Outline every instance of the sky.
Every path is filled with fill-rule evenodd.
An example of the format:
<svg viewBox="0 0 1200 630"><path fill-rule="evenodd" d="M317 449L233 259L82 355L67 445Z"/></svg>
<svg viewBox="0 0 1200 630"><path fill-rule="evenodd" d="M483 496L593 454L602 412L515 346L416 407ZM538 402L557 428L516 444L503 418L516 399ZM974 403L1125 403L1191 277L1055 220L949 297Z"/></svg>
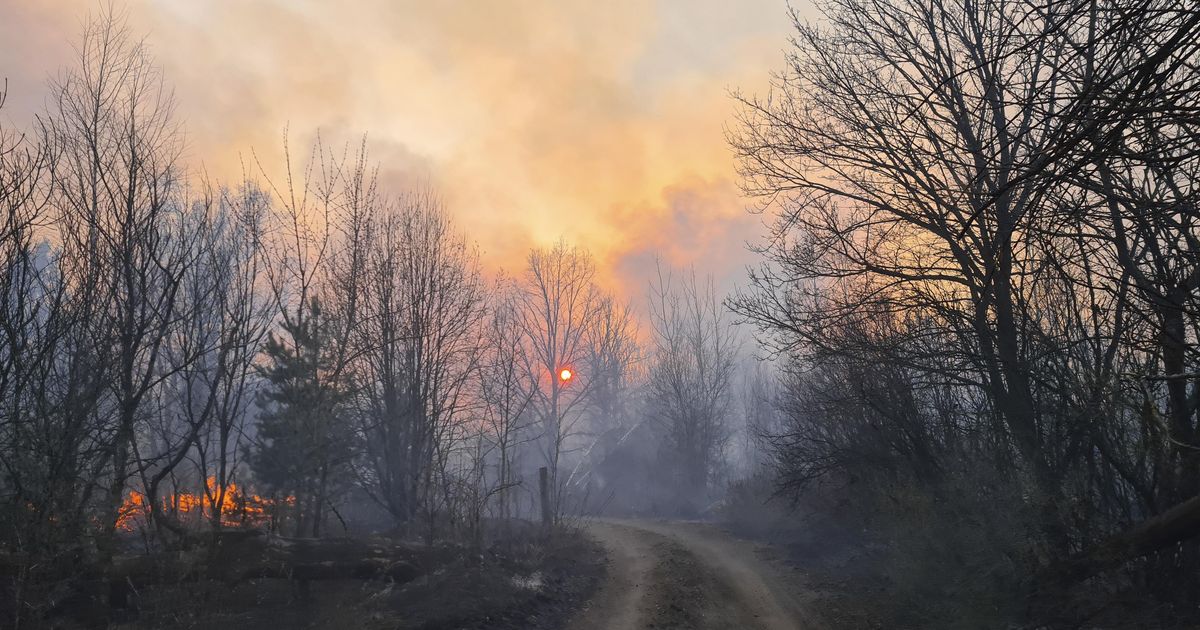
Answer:
<svg viewBox="0 0 1200 630"><path fill-rule="evenodd" d="M745 246L763 234L761 218L747 212L724 133L736 109L730 91L765 94L771 73L782 68L790 27L785 0L430 1L342 0L116 0L135 33L142 34L175 92L186 134L187 164L214 177L233 181L256 157L270 173L281 167L285 128L295 157L319 134L328 145L356 142L366 133L371 159L380 163L384 184L433 186L468 237L478 244L486 267L518 272L529 249L563 239L589 249L596 258L601 282L613 291L635 298L643 293L656 256L671 265L713 274L720 289L729 291L756 257ZM104 5L82 0L0 0L0 76L8 79L9 100L0 117L7 124L24 125L45 105L47 77L72 59L72 44L88 14Z"/></svg>

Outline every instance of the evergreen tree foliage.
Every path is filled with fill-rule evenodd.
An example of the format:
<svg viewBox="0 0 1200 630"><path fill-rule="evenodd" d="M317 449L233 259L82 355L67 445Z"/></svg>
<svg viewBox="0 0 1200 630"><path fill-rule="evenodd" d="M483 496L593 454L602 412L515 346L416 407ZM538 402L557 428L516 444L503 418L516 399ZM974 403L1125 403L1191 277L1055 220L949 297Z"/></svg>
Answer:
<svg viewBox="0 0 1200 630"><path fill-rule="evenodd" d="M258 419L257 438L250 454L250 462L258 481L280 496L294 497L296 532L300 535L319 535L324 507L330 503L331 480L339 478L352 457L353 433L347 424L344 407L351 390L349 381L340 367L334 333L334 319L324 313L318 300L312 299L308 308L282 324L283 338L272 334L264 350L269 364L260 370L265 383L258 400L261 411Z"/></svg>

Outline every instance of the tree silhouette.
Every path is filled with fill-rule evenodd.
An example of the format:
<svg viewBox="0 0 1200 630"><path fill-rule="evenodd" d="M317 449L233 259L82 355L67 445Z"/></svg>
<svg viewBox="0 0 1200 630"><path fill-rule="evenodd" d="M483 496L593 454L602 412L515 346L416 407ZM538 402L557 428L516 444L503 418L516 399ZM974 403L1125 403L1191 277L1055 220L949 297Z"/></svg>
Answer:
<svg viewBox="0 0 1200 630"><path fill-rule="evenodd" d="M352 455L353 433L347 424L343 406L351 391L350 383L336 367L332 338L334 323L324 312L318 299L313 298L306 312L281 326L286 339L271 335L264 349L269 365L261 371L265 384L257 399L262 411L259 416L258 434L249 459L258 480L282 496L294 497L297 535L319 536L332 481L341 476Z"/></svg>

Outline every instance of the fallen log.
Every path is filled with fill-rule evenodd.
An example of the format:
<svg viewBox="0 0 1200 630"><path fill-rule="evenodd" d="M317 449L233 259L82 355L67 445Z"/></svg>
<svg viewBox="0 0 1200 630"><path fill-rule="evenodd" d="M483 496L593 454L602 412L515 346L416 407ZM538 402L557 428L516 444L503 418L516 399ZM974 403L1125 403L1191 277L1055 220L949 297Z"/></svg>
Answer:
<svg viewBox="0 0 1200 630"><path fill-rule="evenodd" d="M1079 582L1105 571L1117 568L1128 562L1200 535L1200 496L1196 496L1181 503L1160 514L1146 520L1090 549L1069 558L1054 569L1057 581L1069 583Z"/></svg>
<svg viewBox="0 0 1200 630"><path fill-rule="evenodd" d="M423 546L403 545L384 540L287 538L267 535L261 539L244 539L233 544L219 545L211 551L206 563L207 578L233 582L256 578L275 578L309 580L352 579L381 579L404 582L414 579L430 564L435 550Z"/></svg>

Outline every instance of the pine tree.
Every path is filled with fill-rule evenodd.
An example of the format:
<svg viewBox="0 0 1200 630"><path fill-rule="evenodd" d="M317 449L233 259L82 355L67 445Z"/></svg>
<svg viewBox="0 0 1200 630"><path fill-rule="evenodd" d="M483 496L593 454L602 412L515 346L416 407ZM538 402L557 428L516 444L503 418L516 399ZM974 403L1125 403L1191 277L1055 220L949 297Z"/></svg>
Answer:
<svg viewBox="0 0 1200 630"><path fill-rule="evenodd" d="M313 298L306 313L302 310L282 325L283 337L271 335L264 349L270 364L261 370L266 385L257 398L261 411L258 417L257 434L249 458L257 480L280 496L293 496L297 535L319 536L324 506L329 503L330 481L341 477L352 456L352 432L347 423L344 407L350 392L350 383L338 367L333 320L324 314L318 300Z"/></svg>

